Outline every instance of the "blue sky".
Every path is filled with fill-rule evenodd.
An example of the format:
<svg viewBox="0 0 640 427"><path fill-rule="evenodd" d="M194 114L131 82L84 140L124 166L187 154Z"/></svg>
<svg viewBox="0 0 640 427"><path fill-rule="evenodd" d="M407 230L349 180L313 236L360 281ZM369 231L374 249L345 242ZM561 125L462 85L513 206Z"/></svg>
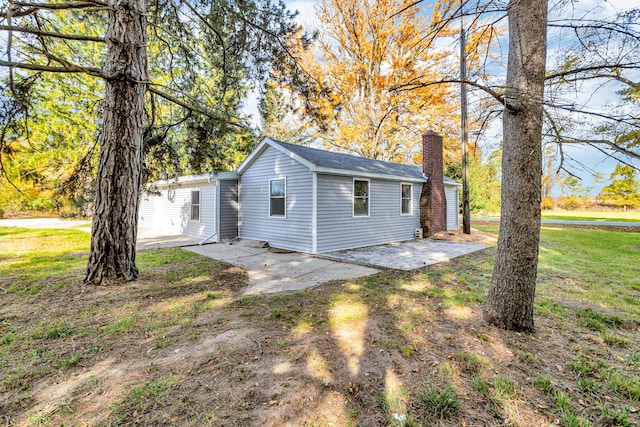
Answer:
<svg viewBox="0 0 640 427"><path fill-rule="evenodd" d="M608 184L608 179L617 162L603 154L594 148L582 145L565 145L564 151L565 157L565 165L572 173L581 178L583 186L592 188L591 193L597 194L603 186ZM625 10L638 6L637 0L579 0L573 4L573 15L577 17L586 16L594 18L610 17L615 15L616 11ZM581 90L573 95L577 103L587 105L592 109L607 108L616 102L618 98L616 91L620 87L610 86L600 87L594 83L584 85ZM318 27L315 18L315 1L304 0L286 1L289 10L298 10L298 22L306 28ZM496 120L479 141L484 148L486 153L499 145L501 138L501 120ZM503 50L501 57L494 66L497 71L496 78L504 80L506 57L507 36L504 37ZM552 64L552 59L558 49L562 46L563 40L559 37L550 33L549 38L549 59L548 64ZM602 183L597 183L592 175L596 172L600 173L606 180ZM432 1L425 1L423 8L430 8Z"/></svg>

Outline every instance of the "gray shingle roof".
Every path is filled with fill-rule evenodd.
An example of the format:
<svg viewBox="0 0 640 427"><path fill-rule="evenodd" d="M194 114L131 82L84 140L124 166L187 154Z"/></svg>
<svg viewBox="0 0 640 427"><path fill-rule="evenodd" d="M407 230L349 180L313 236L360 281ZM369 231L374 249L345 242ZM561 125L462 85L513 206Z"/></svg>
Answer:
<svg viewBox="0 0 640 427"><path fill-rule="evenodd" d="M284 142L269 138L273 142L277 144L310 162L318 166L323 167L346 170L350 170L367 173L373 173L419 179L423 179L423 172L420 166L402 164L370 159L342 153L337 153Z"/></svg>

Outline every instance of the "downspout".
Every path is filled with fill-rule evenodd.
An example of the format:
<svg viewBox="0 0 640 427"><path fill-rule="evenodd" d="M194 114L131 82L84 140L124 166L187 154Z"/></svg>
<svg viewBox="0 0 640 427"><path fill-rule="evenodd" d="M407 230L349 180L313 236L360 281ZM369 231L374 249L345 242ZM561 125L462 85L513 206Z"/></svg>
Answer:
<svg viewBox="0 0 640 427"><path fill-rule="evenodd" d="M214 227L215 231L209 236L204 239L198 243L198 245L202 245L209 240L214 237L217 236L218 232L217 229L217 225L216 227L214 223ZM213 185L212 180L212 175L214 174L210 174L207 178L209 184ZM216 194L216 200L218 197L218 193L219 189L215 188ZM218 215L216 215L215 219L216 223L219 220Z"/></svg>

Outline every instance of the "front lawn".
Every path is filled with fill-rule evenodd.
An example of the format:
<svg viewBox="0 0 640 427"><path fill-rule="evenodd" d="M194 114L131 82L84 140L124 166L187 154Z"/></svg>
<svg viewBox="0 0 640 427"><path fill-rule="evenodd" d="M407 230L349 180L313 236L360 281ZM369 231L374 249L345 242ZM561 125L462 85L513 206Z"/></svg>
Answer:
<svg viewBox="0 0 640 427"><path fill-rule="evenodd" d="M353 426L516 425L632 426L640 424L640 341L638 334L640 283L634 268L640 253L636 233L544 228L542 236L535 334L529 335L503 331L482 323L481 306L492 271L494 248L410 273L388 271L354 281L329 283L308 291L279 295L242 297L246 276L241 269L178 249L153 250L139 253L140 280L120 286L81 286L89 240L87 234L71 230L4 229L0 231L0 413L10 425L211 425L220 426L269 425Z"/></svg>
<svg viewBox="0 0 640 427"><path fill-rule="evenodd" d="M542 210L542 220L564 220L579 221L606 222L640 222L640 210L630 211L604 211L554 210ZM495 215L477 216L474 215L474 218L480 220L483 218L500 218L499 212Z"/></svg>
<svg viewBox="0 0 640 427"><path fill-rule="evenodd" d="M575 211L553 210L544 210L542 213L542 218L550 220L575 220L584 221L607 222L640 222L640 210L630 211Z"/></svg>

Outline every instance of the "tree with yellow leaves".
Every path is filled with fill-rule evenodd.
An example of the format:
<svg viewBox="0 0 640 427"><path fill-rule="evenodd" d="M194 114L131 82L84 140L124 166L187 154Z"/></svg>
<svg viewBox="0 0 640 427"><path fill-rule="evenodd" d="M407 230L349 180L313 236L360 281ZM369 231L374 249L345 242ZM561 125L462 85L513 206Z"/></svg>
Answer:
<svg viewBox="0 0 640 427"><path fill-rule="evenodd" d="M460 6L458 1L446 1L435 4L429 21L413 0L320 0L315 13L321 29L311 51L299 52L301 68L306 72L303 88L291 87L284 90L298 96L292 103L298 106L301 129L310 139L319 138L327 148L371 158L417 164L421 160L420 135L428 128L435 129L445 135L445 159L459 159L459 106L457 87L446 83L421 87L410 91L395 90L417 81L439 81L458 74L458 55L452 52L457 30L441 20L443 11ZM486 34L470 41L469 45L489 42L490 36ZM470 48L470 60L474 62L476 48Z"/></svg>

